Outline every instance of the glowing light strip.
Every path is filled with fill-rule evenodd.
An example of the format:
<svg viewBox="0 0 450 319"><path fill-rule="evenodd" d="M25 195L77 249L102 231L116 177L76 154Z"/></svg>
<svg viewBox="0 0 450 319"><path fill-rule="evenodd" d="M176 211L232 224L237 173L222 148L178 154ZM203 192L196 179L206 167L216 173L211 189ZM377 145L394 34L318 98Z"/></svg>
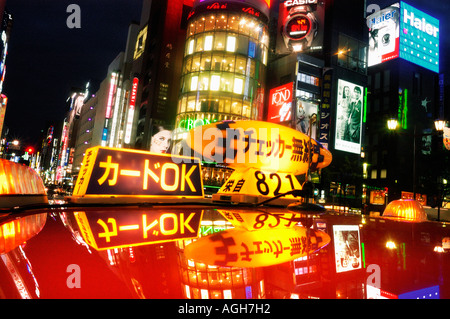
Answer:
<svg viewBox="0 0 450 319"><path fill-rule="evenodd" d="M108 100L107 104L105 117L109 119L110 117L111 119L111 112L112 102L114 95L114 93L116 86L117 75L114 71L111 75L111 80L110 87L108 95Z"/></svg>

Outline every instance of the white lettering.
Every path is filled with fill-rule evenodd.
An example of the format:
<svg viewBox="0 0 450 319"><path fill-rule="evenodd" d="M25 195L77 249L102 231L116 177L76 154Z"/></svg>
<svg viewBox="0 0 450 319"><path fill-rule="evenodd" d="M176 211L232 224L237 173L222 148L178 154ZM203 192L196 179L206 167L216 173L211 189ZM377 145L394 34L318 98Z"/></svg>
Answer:
<svg viewBox="0 0 450 319"><path fill-rule="evenodd" d="M67 27L71 29L76 28L81 28L81 10L79 5L75 4L71 4L67 7L66 11L67 13L71 13L68 17L66 21L66 23Z"/></svg>
<svg viewBox="0 0 450 319"><path fill-rule="evenodd" d="M409 24L415 28L421 31L425 32L431 36L436 37L437 39L438 36L439 28L427 22L425 18L420 19L416 17L415 18L414 12L409 13L407 9L403 9L403 22Z"/></svg>
<svg viewBox="0 0 450 319"><path fill-rule="evenodd" d="M285 7L289 7L299 5L316 4L317 4L317 0L289 0L284 2Z"/></svg>
<svg viewBox="0 0 450 319"><path fill-rule="evenodd" d="M68 277L66 281L66 283L67 287L71 289L74 288L81 288L81 270L78 264L71 264L67 266L66 271L66 272L71 273Z"/></svg>

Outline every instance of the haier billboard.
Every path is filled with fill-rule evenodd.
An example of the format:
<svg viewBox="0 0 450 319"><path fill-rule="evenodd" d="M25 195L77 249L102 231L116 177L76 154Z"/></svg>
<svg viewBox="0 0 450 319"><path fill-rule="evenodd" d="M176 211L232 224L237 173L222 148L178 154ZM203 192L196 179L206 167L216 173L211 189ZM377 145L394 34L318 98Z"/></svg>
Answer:
<svg viewBox="0 0 450 319"><path fill-rule="evenodd" d="M439 73L439 20L419 10L404 2L394 4L367 17L367 24L369 28L369 48L368 67L399 57L433 71Z"/></svg>

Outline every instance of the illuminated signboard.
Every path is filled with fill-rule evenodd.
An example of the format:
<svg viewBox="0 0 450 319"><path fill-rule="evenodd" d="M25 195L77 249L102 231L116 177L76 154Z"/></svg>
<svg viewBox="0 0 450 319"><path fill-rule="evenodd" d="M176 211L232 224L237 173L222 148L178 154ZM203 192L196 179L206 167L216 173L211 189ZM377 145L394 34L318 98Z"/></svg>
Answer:
<svg viewBox="0 0 450 319"><path fill-rule="evenodd" d="M360 154L361 147L361 139L362 131L361 129L363 113L363 87L340 79L338 81L337 112L336 119L335 149L357 154Z"/></svg>
<svg viewBox="0 0 450 319"><path fill-rule="evenodd" d="M102 250L121 247L137 246L159 242L164 242L198 237L199 228L203 210L186 208L180 209L173 209L129 210L125 212L122 210L103 210L81 211L73 212L81 233L86 243L97 250Z"/></svg>
<svg viewBox="0 0 450 319"><path fill-rule="evenodd" d="M142 151L101 147L97 146L87 150L73 193L74 197L84 197L88 196L95 197L107 196L150 197L171 197L175 196L186 197L203 198L203 188L200 170L200 165L198 159L187 157L164 154L158 154Z"/></svg>
<svg viewBox="0 0 450 319"><path fill-rule="evenodd" d="M129 144L131 140L131 135L133 123L134 114L136 99L139 80L136 76L133 80L131 91L131 92L128 111L126 128L125 135L125 144Z"/></svg>
<svg viewBox="0 0 450 319"><path fill-rule="evenodd" d="M269 97L269 106L267 120L270 122L278 123L286 121L290 121L292 118L292 109L293 87L293 82L289 83L270 90Z"/></svg>
<svg viewBox="0 0 450 319"><path fill-rule="evenodd" d="M359 229L359 225L333 225L334 245L335 250L335 254L336 272L339 273L359 269L361 269L362 265L361 256L361 246Z"/></svg>
<svg viewBox="0 0 450 319"><path fill-rule="evenodd" d="M246 201L246 197L259 200L264 196L275 196L301 187L295 175L305 174L309 169L312 173L331 164L332 154L313 139L302 133L289 127L277 124L259 121L222 121L198 127L190 131L186 140L187 146L199 155L204 161L211 161L231 167L234 171L218 192L213 195L213 199L228 201ZM289 194L286 198L293 196Z"/></svg>
<svg viewBox="0 0 450 319"><path fill-rule="evenodd" d="M399 57L399 28L400 6L398 2L367 17L367 24L369 28L369 42L368 67Z"/></svg>
<svg viewBox="0 0 450 319"><path fill-rule="evenodd" d="M439 20L415 8L404 2L401 2L400 35L400 44L399 53L400 57L435 72L439 72Z"/></svg>
<svg viewBox="0 0 450 319"><path fill-rule="evenodd" d="M324 247L330 242L330 238L326 233L303 227L294 226L289 228L266 229L250 231L243 229L230 229L201 238L185 247L184 254L186 258L211 265L229 267L261 267L274 265L290 261L305 256L309 253L313 253Z"/></svg>
<svg viewBox="0 0 450 319"><path fill-rule="evenodd" d="M439 72L439 20L419 10L404 2L394 4L367 17L367 24L369 28L369 44L368 67L399 57L435 72Z"/></svg>
<svg viewBox="0 0 450 319"><path fill-rule="evenodd" d="M278 34L276 48L277 54L284 54L294 52L304 52L321 50L323 46L324 24L324 13L325 11L323 2L315 0L288 0L279 2Z"/></svg>
<svg viewBox="0 0 450 319"><path fill-rule="evenodd" d="M440 294L439 285L435 285L437 286L433 286L413 291L408 292L401 294L398 295L398 299L440 299Z"/></svg>

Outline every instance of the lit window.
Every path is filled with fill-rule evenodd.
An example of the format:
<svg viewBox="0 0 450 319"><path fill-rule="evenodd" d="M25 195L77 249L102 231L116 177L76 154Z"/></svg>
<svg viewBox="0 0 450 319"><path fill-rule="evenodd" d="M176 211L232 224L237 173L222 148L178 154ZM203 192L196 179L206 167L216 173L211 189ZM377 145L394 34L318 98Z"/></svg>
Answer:
<svg viewBox="0 0 450 319"><path fill-rule="evenodd" d="M212 75L211 78L211 83L210 90L214 91L218 91L220 87L220 76L218 75Z"/></svg>
<svg viewBox="0 0 450 319"><path fill-rule="evenodd" d="M229 52L235 52L236 46L236 37L232 36L228 36L227 39L227 43L226 50Z"/></svg>
<svg viewBox="0 0 450 319"><path fill-rule="evenodd" d="M209 51L212 50L213 38L213 36L211 35L209 35L205 37L204 49L205 51Z"/></svg>
<svg viewBox="0 0 450 319"><path fill-rule="evenodd" d="M192 91L196 91L198 86L198 76L193 76L191 80L191 84L190 89Z"/></svg>
<svg viewBox="0 0 450 319"><path fill-rule="evenodd" d="M194 41L193 39L189 41L188 52L188 54L192 54L194 49Z"/></svg>
<svg viewBox="0 0 450 319"><path fill-rule="evenodd" d="M234 92L236 94L242 94L243 92L243 79L239 78L235 78L234 85L233 93Z"/></svg>

